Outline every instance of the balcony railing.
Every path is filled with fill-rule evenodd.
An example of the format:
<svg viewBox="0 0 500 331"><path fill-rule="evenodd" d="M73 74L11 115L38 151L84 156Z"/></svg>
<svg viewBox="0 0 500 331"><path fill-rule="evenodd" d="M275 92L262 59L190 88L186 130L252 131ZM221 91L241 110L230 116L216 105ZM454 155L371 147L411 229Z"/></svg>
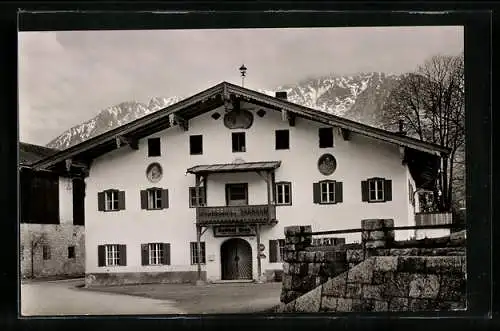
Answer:
<svg viewBox="0 0 500 331"><path fill-rule="evenodd" d="M198 224L247 224L251 223L256 224L271 224L276 221L276 210L274 205L247 205L243 206L229 206L207 207L198 207L196 210L196 219Z"/></svg>
<svg viewBox="0 0 500 331"><path fill-rule="evenodd" d="M418 213L416 214L415 215L415 223L417 226L426 225L436 225L451 224L452 222L452 213Z"/></svg>

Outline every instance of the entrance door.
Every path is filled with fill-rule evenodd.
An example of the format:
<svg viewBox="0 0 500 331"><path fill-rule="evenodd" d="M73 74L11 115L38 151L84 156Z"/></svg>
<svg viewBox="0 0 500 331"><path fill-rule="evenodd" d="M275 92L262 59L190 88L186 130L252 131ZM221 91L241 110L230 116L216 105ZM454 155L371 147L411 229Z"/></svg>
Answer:
<svg viewBox="0 0 500 331"><path fill-rule="evenodd" d="M248 242L242 239L236 238L225 241L221 246L222 280L252 279L252 253L251 248Z"/></svg>
<svg viewBox="0 0 500 331"><path fill-rule="evenodd" d="M226 184L226 204L229 206L235 206L248 205L248 183L239 183L237 184Z"/></svg>

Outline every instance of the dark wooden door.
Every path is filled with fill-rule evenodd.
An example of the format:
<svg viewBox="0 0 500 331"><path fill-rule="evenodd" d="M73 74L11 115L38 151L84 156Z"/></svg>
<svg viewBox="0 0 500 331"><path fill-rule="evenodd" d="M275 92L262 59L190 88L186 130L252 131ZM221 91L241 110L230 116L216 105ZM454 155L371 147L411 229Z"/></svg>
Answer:
<svg viewBox="0 0 500 331"><path fill-rule="evenodd" d="M248 205L248 183L238 183L236 184L226 184L226 202L227 206L235 206Z"/></svg>
<svg viewBox="0 0 500 331"><path fill-rule="evenodd" d="M234 239L230 239L223 243L221 247L222 280L252 279L252 254L250 245L243 239L236 238Z"/></svg>

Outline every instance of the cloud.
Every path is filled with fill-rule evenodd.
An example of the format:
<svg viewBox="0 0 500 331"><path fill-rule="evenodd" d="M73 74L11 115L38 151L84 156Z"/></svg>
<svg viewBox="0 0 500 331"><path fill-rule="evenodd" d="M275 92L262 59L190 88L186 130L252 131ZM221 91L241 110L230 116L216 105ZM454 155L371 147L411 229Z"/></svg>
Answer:
<svg viewBox="0 0 500 331"><path fill-rule="evenodd" d="M30 139L36 143L44 144L65 130L95 116L100 110L123 101L132 100L147 102L152 96L189 96L222 81L241 83L238 67L243 63L249 68L245 86L252 88L272 88L278 85L295 82L308 76L332 73L351 73L363 71L403 72L413 70L429 56L438 53L456 54L463 49L463 29L455 27L400 27L394 28L270 29L196 30L88 31L22 32L19 36L19 71L20 131L21 139Z"/></svg>

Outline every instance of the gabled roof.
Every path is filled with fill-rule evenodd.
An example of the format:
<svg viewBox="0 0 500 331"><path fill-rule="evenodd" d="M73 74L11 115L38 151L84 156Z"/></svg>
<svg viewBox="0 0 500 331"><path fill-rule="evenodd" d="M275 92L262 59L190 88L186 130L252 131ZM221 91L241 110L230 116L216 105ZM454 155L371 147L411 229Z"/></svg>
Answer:
<svg viewBox="0 0 500 331"><path fill-rule="evenodd" d="M181 120L187 120L223 105L232 95L245 101L276 110L284 110L297 116L324 124L348 130L357 133L434 155L449 154L449 150L438 145L424 142L416 139L363 124L323 112L295 104L286 100L281 99L225 82L221 83L172 105L121 126L66 149L51 155L44 159L34 163L33 166L39 169L52 167L70 158L77 159L85 162L115 149L117 139L126 142L133 141L170 127L170 115L174 115Z"/></svg>
<svg viewBox="0 0 500 331"><path fill-rule="evenodd" d="M43 159L58 152L58 150L37 145L27 143L19 142L19 165L29 165L35 162Z"/></svg>

